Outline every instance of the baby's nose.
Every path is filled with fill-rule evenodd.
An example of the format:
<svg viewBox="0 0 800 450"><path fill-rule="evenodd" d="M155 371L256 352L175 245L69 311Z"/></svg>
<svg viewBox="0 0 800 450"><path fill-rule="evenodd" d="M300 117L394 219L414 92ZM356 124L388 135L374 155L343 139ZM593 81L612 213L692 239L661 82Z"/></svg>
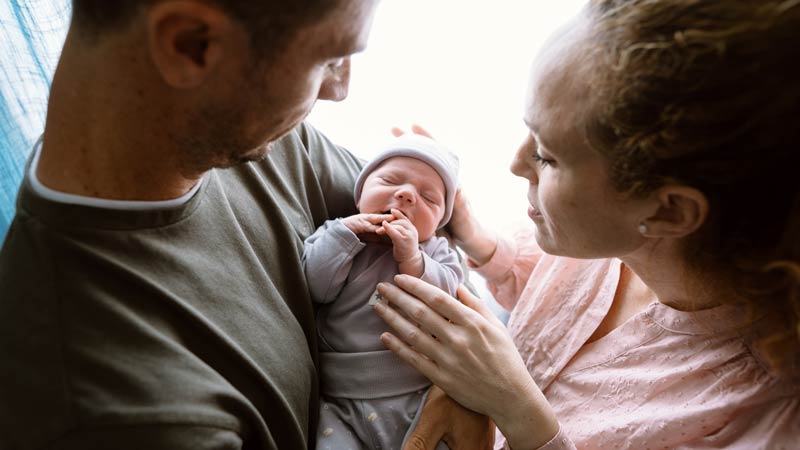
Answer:
<svg viewBox="0 0 800 450"><path fill-rule="evenodd" d="M406 188L401 188L396 192L395 197L400 200L406 203L412 204L416 202L416 196L412 189Z"/></svg>

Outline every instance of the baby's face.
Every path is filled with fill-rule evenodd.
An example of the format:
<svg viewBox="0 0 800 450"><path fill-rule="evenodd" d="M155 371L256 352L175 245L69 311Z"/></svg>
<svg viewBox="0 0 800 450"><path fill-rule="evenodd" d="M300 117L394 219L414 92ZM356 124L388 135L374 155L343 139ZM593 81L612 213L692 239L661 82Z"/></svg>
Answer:
<svg viewBox="0 0 800 450"><path fill-rule="evenodd" d="M358 207L361 213L387 213L392 209L398 209L403 212L417 229L420 243L433 236L445 212L445 188L444 183L436 171L426 163L416 158L398 156L387 159L368 175L364 182Z"/></svg>

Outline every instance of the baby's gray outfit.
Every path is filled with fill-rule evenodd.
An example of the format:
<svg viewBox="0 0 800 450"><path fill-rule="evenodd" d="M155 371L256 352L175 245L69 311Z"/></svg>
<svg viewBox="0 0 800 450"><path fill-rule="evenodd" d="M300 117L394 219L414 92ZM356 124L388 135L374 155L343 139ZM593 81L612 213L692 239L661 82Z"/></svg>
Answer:
<svg viewBox="0 0 800 450"><path fill-rule="evenodd" d="M389 329L369 304L379 282L392 282L398 270L391 245L363 242L338 219L326 222L305 241L303 260L312 298L321 305L317 313L317 327L320 344L320 364L322 403L317 449L400 449L430 384L427 379L385 349L378 337ZM449 247L447 239L435 236L420 244L424 261L424 272L421 278L453 295L464 278L457 252ZM441 442L436 449L447 449Z"/></svg>

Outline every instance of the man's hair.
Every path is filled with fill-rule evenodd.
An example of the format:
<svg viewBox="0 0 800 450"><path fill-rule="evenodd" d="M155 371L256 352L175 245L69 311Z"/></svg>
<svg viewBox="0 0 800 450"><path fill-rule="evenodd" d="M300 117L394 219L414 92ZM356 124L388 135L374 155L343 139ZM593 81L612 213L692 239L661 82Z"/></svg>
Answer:
<svg viewBox="0 0 800 450"><path fill-rule="evenodd" d="M781 312L788 325L771 337L772 355L778 360L800 346L800 193L797 170L800 154L800 53L795 43L800 35L800 3L795 0L592 0L587 7L593 30L588 40L590 72L587 76L594 99L585 134L594 147L608 159L612 181L620 191L644 195L673 180L698 189L706 195L710 204L708 221L687 241L686 258L694 268L723 271L718 282L729 284L758 304Z"/></svg>
<svg viewBox="0 0 800 450"><path fill-rule="evenodd" d="M337 6L342 0L204 0L209 4L218 7L247 28L251 35L251 42L255 51L260 54L270 54L280 50L293 36L298 29L316 22ZM100 39L104 34L125 28L141 9L160 0L72 0L72 21L79 31L92 39Z"/></svg>

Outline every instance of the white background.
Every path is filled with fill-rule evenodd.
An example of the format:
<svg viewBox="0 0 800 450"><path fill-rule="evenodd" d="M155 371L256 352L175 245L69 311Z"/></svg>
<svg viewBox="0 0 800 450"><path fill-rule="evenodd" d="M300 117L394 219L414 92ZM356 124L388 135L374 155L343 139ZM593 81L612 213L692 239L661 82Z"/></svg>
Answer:
<svg viewBox="0 0 800 450"><path fill-rule="evenodd" d="M349 98L341 103L319 102L309 117L310 122L337 142L362 157L369 158L390 136L391 126L409 128L411 123L419 123L461 157L461 184L475 211L486 225L503 228L527 218L526 182L513 176L508 169L512 157L526 132L522 119L523 98L530 65L547 36L581 8L585 0L536 1L532 0L383 0L378 9L367 50L353 57L352 77Z"/></svg>

